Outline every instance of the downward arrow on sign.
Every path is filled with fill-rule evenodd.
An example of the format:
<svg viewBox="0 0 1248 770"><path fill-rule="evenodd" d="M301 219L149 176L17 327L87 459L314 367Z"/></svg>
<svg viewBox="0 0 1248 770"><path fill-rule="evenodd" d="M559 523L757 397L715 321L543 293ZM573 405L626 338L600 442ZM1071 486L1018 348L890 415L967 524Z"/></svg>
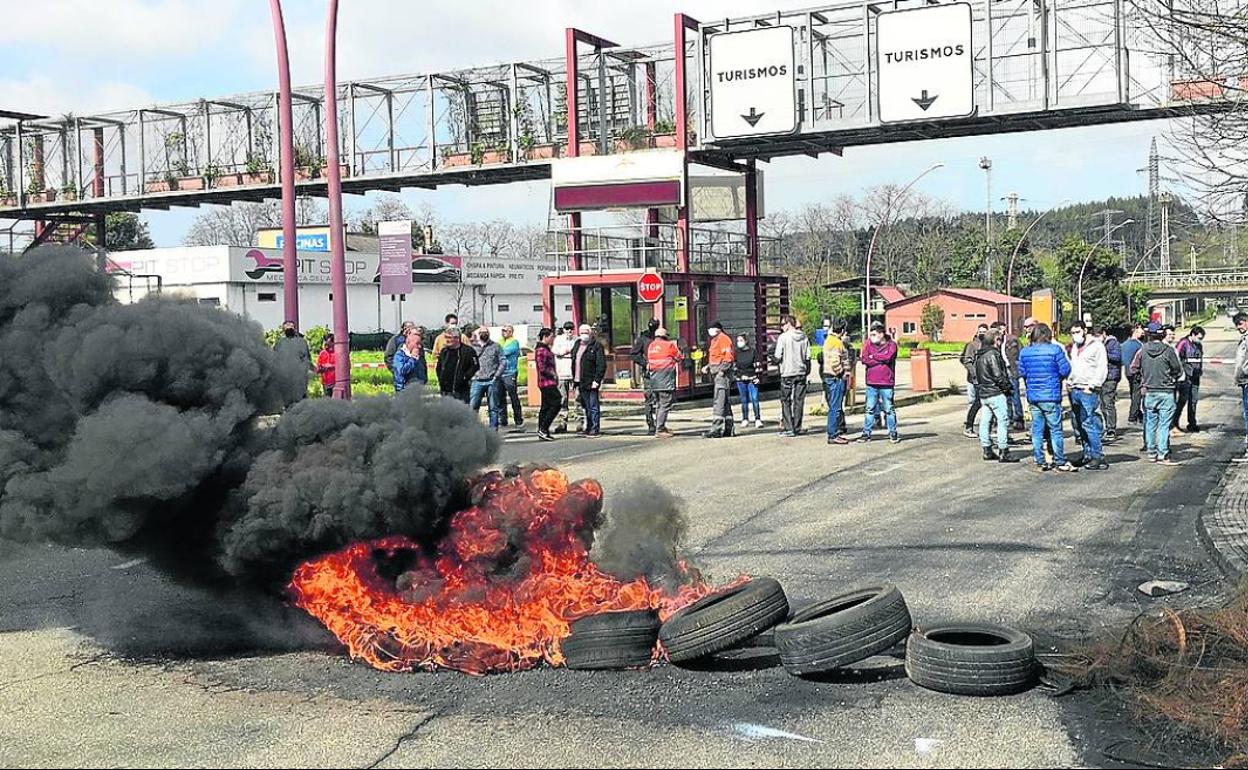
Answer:
<svg viewBox="0 0 1248 770"><path fill-rule="evenodd" d="M921 97L913 98L912 99L922 110L926 112L938 98L938 95L929 96L928 90L924 89L922 92Z"/></svg>
<svg viewBox="0 0 1248 770"><path fill-rule="evenodd" d="M751 107L750 111L748 115L740 115L752 128L759 122L765 113L758 113L755 107Z"/></svg>

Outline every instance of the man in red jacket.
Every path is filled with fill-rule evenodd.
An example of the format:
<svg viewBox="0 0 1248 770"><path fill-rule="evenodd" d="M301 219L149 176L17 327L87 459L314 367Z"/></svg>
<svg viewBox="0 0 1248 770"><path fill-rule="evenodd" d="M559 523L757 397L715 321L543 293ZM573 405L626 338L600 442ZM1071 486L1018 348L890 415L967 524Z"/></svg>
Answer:
<svg viewBox="0 0 1248 770"><path fill-rule="evenodd" d="M316 363L316 372L320 374L325 397L332 397L334 388L336 375L335 370L334 337L332 333L325 335L322 349L319 353Z"/></svg>

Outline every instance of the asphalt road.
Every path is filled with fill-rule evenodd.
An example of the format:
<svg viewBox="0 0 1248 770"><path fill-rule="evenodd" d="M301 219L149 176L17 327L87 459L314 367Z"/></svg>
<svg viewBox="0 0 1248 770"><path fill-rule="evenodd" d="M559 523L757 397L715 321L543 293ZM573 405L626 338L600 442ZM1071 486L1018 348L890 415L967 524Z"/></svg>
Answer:
<svg viewBox="0 0 1248 770"><path fill-rule="evenodd" d="M957 698L921 690L905 680L899 659L883 656L843 674L809 679L789 677L768 649L745 651L693 668L660 666L647 671L586 673L547 669L482 679L453 674L385 675L305 645L317 635L296 615L271 606L241 606L176 587L127 554L0 543L0 764L7 766L159 765L200 766L793 766L1040 767L1103 763L1098 750L1132 729L1106 722L1086 700L1054 699L1040 690L1004 699ZM530 435L509 437L501 461L554 463L574 477L598 477L608 496L645 476L682 496L690 522L687 548L696 563L720 581L745 573L777 577L796 607L857 585L888 581L902 587L918 625L955 618L1011 623L1031 631L1046 652L1115 629L1148 606L1205 599L1222 588L1195 538L1194 516L1241 440L1238 402L1223 366L1206 375L1202 419L1211 429L1176 439L1177 468L1142 462L1137 430L1107 451L1110 471L1060 475L981 462L977 443L960 437L964 400L952 397L901 411L902 443L891 445L880 435L868 446L827 446L819 433L785 440L770 427L714 443L695 438L706 413L684 414L675 426L688 435L665 441L645 438L638 420L605 423L606 437L539 443ZM1145 599L1134 585L1153 576L1188 580L1198 587L1170 599ZM1209 354L1231 354L1230 337L1223 331Z"/></svg>

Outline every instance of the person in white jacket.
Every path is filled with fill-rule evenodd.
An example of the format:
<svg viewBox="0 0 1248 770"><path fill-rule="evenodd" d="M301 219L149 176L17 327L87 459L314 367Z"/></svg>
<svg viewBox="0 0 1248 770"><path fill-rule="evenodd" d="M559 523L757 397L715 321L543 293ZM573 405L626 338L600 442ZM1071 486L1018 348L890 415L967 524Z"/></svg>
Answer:
<svg viewBox="0 0 1248 770"><path fill-rule="evenodd" d="M777 339L773 358L778 366L781 379L781 400L783 425L780 435L791 437L801 433L804 414L804 403L807 387L807 379L811 370L811 359L808 339L793 315L785 315L782 320L783 332Z"/></svg>
<svg viewBox="0 0 1248 770"><path fill-rule="evenodd" d="M1108 360L1104 344L1089 333L1083 322L1075 321L1070 328L1072 342L1067 351L1071 364L1071 373L1068 378L1072 415L1072 419L1076 424L1076 432L1083 446L1083 456L1080 464L1085 468L1093 470L1103 470L1108 468L1103 452L1104 425L1099 410L1101 388L1108 377Z"/></svg>
<svg viewBox="0 0 1248 770"><path fill-rule="evenodd" d="M563 333L555 337L552 348L556 363L556 367L562 404L559 414L558 424L553 433L566 433L570 423L574 425L580 421L580 413L576 390L573 384L573 373L572 350L577 340L575 325L570 321L566 321L562 328Z"/></svg>

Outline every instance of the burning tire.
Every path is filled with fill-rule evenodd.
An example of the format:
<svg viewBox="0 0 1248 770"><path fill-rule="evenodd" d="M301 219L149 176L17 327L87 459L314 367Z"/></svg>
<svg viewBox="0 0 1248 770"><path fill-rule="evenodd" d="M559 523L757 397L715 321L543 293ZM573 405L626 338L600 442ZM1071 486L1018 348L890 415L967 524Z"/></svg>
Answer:
<svg viewBox="0 0 1248 770"><path fill-rule="evenodd" d="M885 585L856 590L810 606L775 628L775 644L785 669L795 675L809 674L839 668L883 652L905 639L912 627L911 617L903 596L895 586Z"/></svg>
<svg viewBox="0 0 1248 770"><path fill-rule="evenodd" d="M784 591L778 582L770 578L758 578L722 592L707 596L671 616L660 628L659 637L671 662L692 660L723 650L753 636L783 620L787 615L789 607Z"/></svg>
<svg viewBox="0 0 1248 770"><path fill-rule="evenodd" d="M1028 635L1018 630L1001 626L970 623L948 623L914 631L907 642L906 671L910 679L919 686L941 692L964 695L985 696L1013 694L1027 689L1033 684L1036 674L1033 642Z"/></svg>
<svg viewBox="0 0 1248 770"><path fill-rule="evenodd" d="M584 670L646 667L652 660L660 625L656 611L650 610L641 611L609 612L590 616L571 623L571 635L560 643L567 668Z"/></svg>

